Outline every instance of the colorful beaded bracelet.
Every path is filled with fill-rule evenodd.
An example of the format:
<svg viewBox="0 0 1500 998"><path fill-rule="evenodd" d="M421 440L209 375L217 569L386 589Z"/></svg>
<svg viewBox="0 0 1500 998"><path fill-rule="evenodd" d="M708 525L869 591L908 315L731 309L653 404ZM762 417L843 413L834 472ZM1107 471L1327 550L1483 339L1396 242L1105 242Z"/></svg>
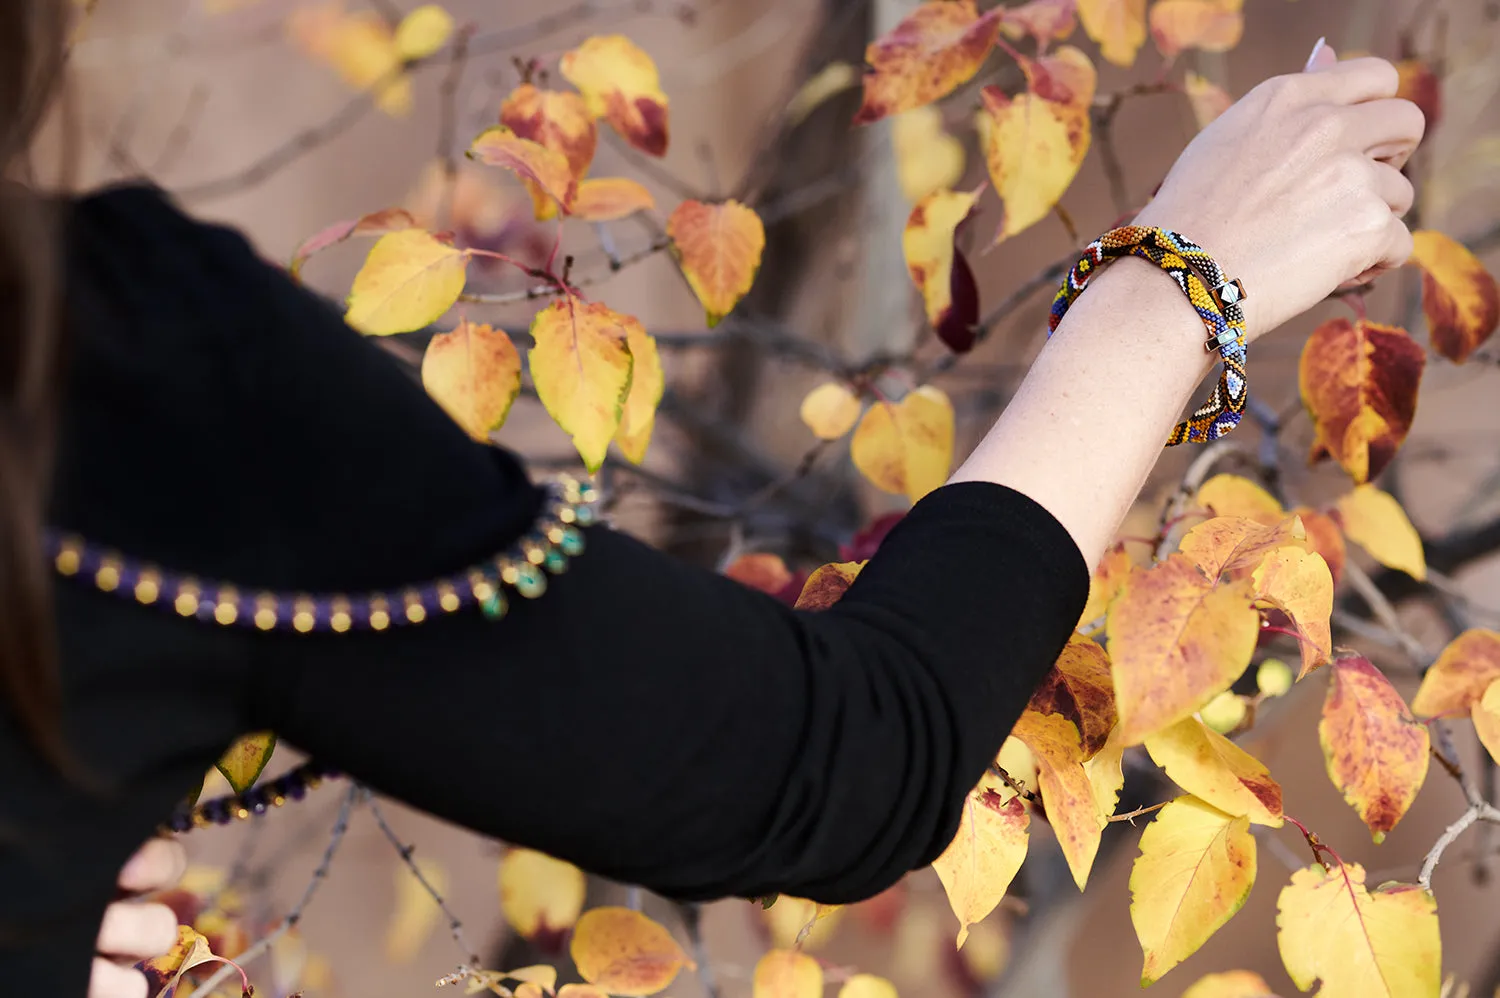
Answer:
<svg viewBox="0 0 1500 998"><path fill-rule="evenodd" d="M178 834L215 825L226 825L238 820L246 820L292 801L301 801L308 792L316 788L325 780L339 777L339 772L314 762L310 762L296 767L280 777L255 786L241 793L215 798L195 804L185 804L178 807L169 819L157 829L160 834Z"/></svg>
<svg viewBox="0 0 1500 998"><path fill-rule="evenodd" d="M532 531L501 555L457 574L409 587L397 593L283 593L264 590L246 594L227 582L208 581L136 561L70 534L47 529L45 546L59 575L90 580L96 589L130 598L141 604L169 608L181 616L226 626L252 627L259 630L342 633L418 624L440 614L449 614L477 605L488 619L503 618L508 606L502 586L512 587L522 598L533 599L545 593L548 575L565 572L569 559L584 551L583 528L597 522L597 491L593 486L561 475L547 485L547 499Z"/></svg>
<svg viewBox="0 0 1500 998"><path fill-rule="evenodd" d="M1238 424L1244 412L1247 396L1245 321L1242 304L1247 296L1241 281L1224 278L1216 262L1203 249L1174 231L1142 226L1126 226L1111 230L1089 245L1067 275L1053 302L1049 322L1049 337L1056 330L1064 315L1097 271L1114 259L1130 256L1148 260L1172 276L1196 310L1209 333L1204 349L1220 353L1221 374L1208 400L1172 430L1166 446L1189 442L1208 442L1226 435Z"/></svg>

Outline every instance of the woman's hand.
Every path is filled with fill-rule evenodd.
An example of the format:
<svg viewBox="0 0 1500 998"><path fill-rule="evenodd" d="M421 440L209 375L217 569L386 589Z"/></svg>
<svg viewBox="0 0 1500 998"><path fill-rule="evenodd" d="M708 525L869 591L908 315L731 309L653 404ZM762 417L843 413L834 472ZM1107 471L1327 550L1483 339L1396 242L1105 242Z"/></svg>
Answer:
<svg viewBox="0 0 1500 998"><path fill-rule="evenodd" d="M137 962L165 954L176 941L178 919L168 906L120 900L106 909L97 943L98 955L94 958L88 998L147 998L146 978L131 966ZM132 857L120 872L118 887L129 894L143 894L166 889L177 883L186 868L186 854L176 840L153 839Z"/></svg>
<svg viewBox="0 0 1500 998"><path fill-rule="evenodd" d="M1255 88L1198 135L1179 158L1154 199L1138 216L1135 223L1176 230L1206 249L1228 277L1243 280L1248 334L1252 340L1315 305L1334 290L1403 263L1412 251L1412 238L1401 218L1413 204L1414 190L1399 168L1424 136L1425 119L1415 104L1397 97L1398 73L1388 61L1369 57L1337 63L1333 51L1319 45L1304 73L1273 77Z"/></svg>

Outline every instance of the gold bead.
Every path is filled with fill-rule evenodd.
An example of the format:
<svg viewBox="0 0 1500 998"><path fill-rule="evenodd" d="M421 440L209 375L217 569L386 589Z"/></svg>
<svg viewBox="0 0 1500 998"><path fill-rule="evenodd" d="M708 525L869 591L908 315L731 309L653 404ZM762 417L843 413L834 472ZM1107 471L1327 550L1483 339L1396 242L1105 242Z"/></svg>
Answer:
<svg viewBox="0 0 1500 998"><path fill-rule="evenodd" d="M96 586L101 590L107 592L113 591L118 587L120 580L120 567L117 561L110 559L106 559L97 571L95 577Z"/></svg>
<svg viewBox="0 0 1500 998"><path fill-rule="evenodd" d="M193 823L194 827L200 829L208 827L211 824L207 816L202 812L195 811L193 815Z"/></svg>
<svg viewBox="0 0 1500 998"><path fill-rule="evenodd" d="M250 816L250 811L247 809L242 807L236 810L235 815L239 820L247 820Z"/></svg>
<svg viewBox="0 0 1500 998"><path fill-rule="evenodd" d="M138 602L147 605L154 603L158 599L160 592L160 584L158 576L153 572L143 572L134 589L134 595Z"/></svg>
<svg viewBox="0 0 1500 998"><path fill-rule="evenodd" d="M550 543L555 545L560 544L566 535L564 528L561 524L548 524L545 530L545 535Z"/></svg>
<svg viewBox="0 0 1500 998"><path fill-rule="evenodd" d="M371 610L369 620L371 628L378 631L386 629L390 624L390 619L387 600L381 597L371 599Z"/></svg>
<svg viewBox="0 0 1500 998"><path fill-rule="evenodd" d="M65 542L64 547L60 550L55 559L55 565L58 572L65 576L73 576L79 571L81 564L81 551L77 542L70 540Z"/></svg>
<svg viewBox="0 0 1500 998"><path fill-rule="evenodd" d="M275 598L269 595L261 595L256 599L257 607L253 620L256 627L264 632L274 629L277 623L276 603Z"/></svg>
<svg viewBox="0 0 1500 998"><path fill-rule="evenodd" d="M196 614L199 604L199 591L196 585L190 582L184 582L179 589L179 592L174 602L174 609L182 616L187 617Z"/></svg>
<svg viewBox="0 0 1500 998"><path fill-rule="evenodd" d="M538 545L528 544L525 549L525 557L528 562L535 566L541 566L545 560L545 549Z"/></svg>
<svg viewBox="0 0 1500 998"><path fill-rule="evenodd" d="M301 633L307 633L313 629L315 621L312 602L305 597L297 599L294 603L294 611L292 621L294 629Z"/></svg>
<svg viewBox="0 0 1500 998"><path fill-rule="evenodd" d="M556 511L557 518L565 524L571 524L575 522L577 517L576 510L571 506L565 506Z"/></svg>
<svg viewBox="0 0 1500 998"><path fill-rule="evenodd" d="M472 584L472 590L475 598L482 603L492 598L496 589L493 584L486 580L481 580Z"/></svg>
<svg viewBox="0 0 1500 998"><path fill-rule="evenodd" d="M520 578L520 572L518 566L513 562L507 559L499 562L500 570L500 576L503 582L514 587Z"/></svg>
<svg viewBox="0 0 1500 998"><path fill-rule="evenodd" d="M272 798L271 803L273 807L282 807L285 803L287 799L283 796L278 794Z"/></svg>
<svg viewBox="0 0 1500 998"><path fill-rule="evenodd" d="M232 624L238 619L237 592L232 587L226 587L219 590L217 594L217 601L214 611L214 617L217 623L227 626Z"/></svg>
<svg viewBox="0 0 1500 998"><path fill-rule="evenodd" d="M449 583L440 583L437 588L439 596L439 605L444 612L452 613L460 608L461 603L457 593Z"/></svg>
<svg viewBox="0 0 1500 998"><path fill-rule="evenodd" d="M421 604L419 594L409 590L403 597L405 604L405 613L407 620L414 624L423 622L426 617L425 607Z"/></svg>
<svg viewBox="0 0 1500 998"><path fill-rule="evenodd" d="M343 633L349 630L352 625L349 603L346 599L338 598L333 601L331 605L330 628L337 633Z"/></svg>

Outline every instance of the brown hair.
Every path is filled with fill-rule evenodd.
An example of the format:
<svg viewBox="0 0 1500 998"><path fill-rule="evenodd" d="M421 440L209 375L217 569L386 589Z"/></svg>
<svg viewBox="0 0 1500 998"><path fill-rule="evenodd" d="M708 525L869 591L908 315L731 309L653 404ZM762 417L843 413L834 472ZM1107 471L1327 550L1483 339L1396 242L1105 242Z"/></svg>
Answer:
<svg viewBox="0 0 1500 998"><path fill-rule="evenodd" d="M48 491L55 431L58 384L58 266L52 202L7 181L0 203L0 608L0 690L23 729L49 759L64 766L67 757L60 728L50 580L40 538ZM0 165L9 179L28 180L28 153L62 74L68 5L62 0L0 0Z"/></svg>

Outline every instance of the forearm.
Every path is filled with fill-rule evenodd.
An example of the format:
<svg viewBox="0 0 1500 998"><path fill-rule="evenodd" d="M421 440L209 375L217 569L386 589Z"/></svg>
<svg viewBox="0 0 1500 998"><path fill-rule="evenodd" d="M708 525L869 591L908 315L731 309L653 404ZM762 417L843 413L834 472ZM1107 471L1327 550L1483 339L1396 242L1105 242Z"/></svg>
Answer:
<svg viewBox="0 0 1500 998"><path fill-rule="evenodd" d="M1098 274L1063 319L1024 380L1019 391L984 439L953 476L951 481L991 481L1026 494L1052 513L1073 537L1091 570L1098 562L1163 449L1167 436L1215 358L1201 347L1206 335L1202 322L1169 276L1144 261L1129 259L1117 261Z"/></svg>

